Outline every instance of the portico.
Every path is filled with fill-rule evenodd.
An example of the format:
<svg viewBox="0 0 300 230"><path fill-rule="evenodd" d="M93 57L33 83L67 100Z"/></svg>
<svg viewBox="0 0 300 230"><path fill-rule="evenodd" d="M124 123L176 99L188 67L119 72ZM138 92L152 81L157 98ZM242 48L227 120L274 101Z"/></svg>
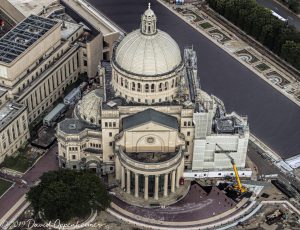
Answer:
<svg viewBox="0 0 300 230"><path fill-rule="evenodd" d="M154 200L158 200L159 198L166 197L171 193L175 193L176 189L179 188L179 181L183 174L184 166L184 161L182 148L179 148L177 152L169 159L164 162L156 163L144 163L136 161L129 157L131 155L125 153L122 148L119 148L117 160L121 159L120 160L121 170L120 169L121 175L117 178L121 178L120 184L122 189L128 194L130 194L136 197L142 197L147 201L151 196Z"/></svg>

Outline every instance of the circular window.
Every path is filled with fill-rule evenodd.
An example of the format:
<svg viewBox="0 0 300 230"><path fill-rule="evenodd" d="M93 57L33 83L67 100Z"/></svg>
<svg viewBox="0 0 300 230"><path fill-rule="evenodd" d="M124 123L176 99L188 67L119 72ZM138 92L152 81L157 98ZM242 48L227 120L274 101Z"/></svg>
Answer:
<svg viewBox="0 0 300 230"><path fill-rule="evenodd" d="M152 137L148 137L147 139L147 143L154 143L154 138Z"/></svg>

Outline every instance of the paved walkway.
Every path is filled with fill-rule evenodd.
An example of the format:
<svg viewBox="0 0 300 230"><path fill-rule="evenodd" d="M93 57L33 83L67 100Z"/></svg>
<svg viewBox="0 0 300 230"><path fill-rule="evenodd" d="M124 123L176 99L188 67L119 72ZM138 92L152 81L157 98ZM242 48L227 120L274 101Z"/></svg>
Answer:
<svg viewBox="0 0 300 230"><path fill-rule="evenodd" d="M24 204L24 195L29 191L30 187L34 185L38 180L41 175L45 172L58 169L58 164L56 155L57 149L57 144L54 144L49 150L49 151L44 154L34 166L33 168L26 173L20 178L14 178L8 177L12 180L16 182L14 187L11 188L0 200L0 223L5 223L12 219L19 209L21 209ZM1 178L4 175L0 175ZM26 182L25 184L22 180Z"/></svg>

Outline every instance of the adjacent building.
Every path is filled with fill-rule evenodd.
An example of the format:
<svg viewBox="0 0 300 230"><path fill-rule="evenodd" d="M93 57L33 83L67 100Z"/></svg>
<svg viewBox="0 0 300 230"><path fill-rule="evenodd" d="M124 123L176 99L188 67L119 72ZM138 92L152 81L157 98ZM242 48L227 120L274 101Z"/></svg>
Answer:
<svg viewBox="0 0 300 230"><path fill-rule="evenodd" d="M101 28L97 28L85 21L69 7L61 4L57 1L44 0L39 2L35 1L28 1L25 5L23 1L4 0L0 7L0 11L17 24L0 39L0 85L1 89L0 112L1 132L4 132L1 143L0 162L2 162L5 156L14 153L29 137L28 126L38 118L44 116L58 98L63 97L66 88L77 81L79 77L93 78L97 76L99 62L103 60L103 56L109 59L110 44L119 37L119 32L110 26L108 21L101 22L105 27L106 33L111 32L107 39L111 42L106 44ZM73 11L75 20L70 15ZM87 14L91 13L86 9Z"/></svg>

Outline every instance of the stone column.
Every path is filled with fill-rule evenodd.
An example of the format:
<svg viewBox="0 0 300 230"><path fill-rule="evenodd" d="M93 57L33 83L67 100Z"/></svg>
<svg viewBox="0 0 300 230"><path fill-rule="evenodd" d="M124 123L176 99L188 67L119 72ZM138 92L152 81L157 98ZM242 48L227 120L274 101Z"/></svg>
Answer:
<svg viewBox="0 0 300 230"><path fill-rule="evenodd" d="M135 197L138 197L139 196L138 192L139 194L139 176L136 172L135 174Z"/></svg>
<svg viewBox="0 0 300 230"><path fill-rule="evenodd" d="M178 168L176 170L176 188L179 188L180 174L181 176L180 171L180 166L178 166Z"/></svg>
<svg viewBox="0 0 300 230"><path fill-rule="evenodd" d="M168 195L168 174L165 174L164 177L164 197L167 197Z"/></svg>
<svg viewBox="0 0 300 230"><path fill-rule="evenodd" d="M172 171L171 180L171 192L174 193L175 191L175 170Z"/></svg>
<svg viewBox="0 0 300 230"><path fill-rule="evenodd" d="M149 176L145 175L145 179L144 190L144 199L147 200L148 200L148 177Z"/></svg>
<svg viewBox="0 0 300 230"><path fill-rule="evenodd" d="M124 166L121 166L121 175L122 173L121 178L121 188L123 189L125 186L125 171Z"/></svg>
<svg viewBox="0 0 300 230"><path fill-rule="evenodd" d="M127 171L127 187L126 191L129 195L130 193L130 172L128 168Z"/></svg>
<svg viewBox="0 0 300 230"><path fill-rule="evenodd" d="M155 190L154 199L157 200L158 200L158 193L159 187L158 189L159 183L159 175L155 175Z"/></svg>

